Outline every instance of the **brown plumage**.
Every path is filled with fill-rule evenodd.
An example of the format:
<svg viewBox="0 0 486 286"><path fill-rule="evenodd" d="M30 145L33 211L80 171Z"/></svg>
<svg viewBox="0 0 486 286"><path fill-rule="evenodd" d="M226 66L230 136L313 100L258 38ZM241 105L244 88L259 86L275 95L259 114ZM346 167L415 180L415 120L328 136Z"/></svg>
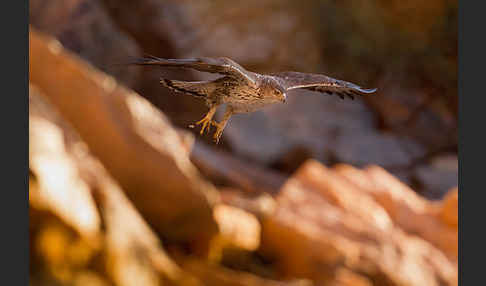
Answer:
<svg viewBox="0 0 486 286"><path fill-rule="evenodd" d="M150 56L145 58L138 59L129 64L146 65L153 65L167 67L190 68L198 71L221 74L223 77L210 81L189 82L166 79L161 79L161 83L174 91L189 94L205 100L209 110L205 117L196 123L198 125L202 124L200 135L212 125L217 127L214 137L217 144L226 125L233 114L253 112L267 105L286 101L286 92L293 89L302 88L331 95L336 95L342 98L348 97L352 99L357 95L363 95L375 92L377 89L365 89L352 83L317 74L294 72L285 72L267 75L260 74L248 71L229 58L203 58L181 59L164 59ZM223 104L227 105L222 121L218 123L212 120L218 106Z"/></svg>

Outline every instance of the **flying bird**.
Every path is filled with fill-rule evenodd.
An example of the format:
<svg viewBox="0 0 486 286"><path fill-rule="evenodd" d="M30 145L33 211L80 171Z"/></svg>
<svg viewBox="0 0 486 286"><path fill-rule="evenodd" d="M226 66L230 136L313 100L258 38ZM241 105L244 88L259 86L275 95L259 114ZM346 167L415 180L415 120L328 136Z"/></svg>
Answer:
<svg viewBox="0 0 486 286"><path fill-rule="evenodd" d="M188 94L205 100L210 111L195 125L202 125L200 131L201 135L213 125L217 128L213 137L217 145L230 118L233 114L253 112L267 105L278 103L282 103L286 101L288 91L301 88L330 95L336 95L343 99L348 96L351 100L357 95L373 94L377 89L366 89L352 83L332 78L324 75L298 72L283 72L266 75L248 71L231 59L224 57L214 58L204 57L184 59L166 59L150 56L133 60L130 64L169 67L188 68L203 72L214 73L224 75L214 80L204 81L181 81L162 78L160 83L177 92ZM226 109L222 119L219 123L213 120L217 107L226 103Z"/></svg>

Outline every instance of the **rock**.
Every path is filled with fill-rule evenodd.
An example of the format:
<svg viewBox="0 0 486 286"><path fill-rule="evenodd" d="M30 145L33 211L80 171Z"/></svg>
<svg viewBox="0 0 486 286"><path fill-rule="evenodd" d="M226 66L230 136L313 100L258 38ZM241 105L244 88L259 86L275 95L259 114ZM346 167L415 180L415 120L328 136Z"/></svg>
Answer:
<svg viewBox="0 0 486 286"><path fill-rule="evenodd" d="M214 211L214 215L219 227L221 235L221 239L225 241L223 244L226 244L226 240L233 247L253 251L259 247L260 243L260 224L254 215L243 210L229 205L220 204L215 207Z"/></svg>
<svg viewBox="0 0 486 286"><path fill-rule="evenodd" d="M34 0L29 2L29 14L30 24L38 29L55 37L67 48L103 71L109 73L128 86L134 86L138 80L139 70L135 69L120 68L119 64L126 62L128 58L139 56L140 50L136 42L116 25L105 11L102 1L96 0L71 0L67 1L59 0Z"/></svg>
<svg viewBox="0 0 486 286"><path fill-rule="evenodd" d="M40 90L31 84L29 98L29 166L32 176L29 180L29 203L34 215L42 211L50 213L60 221L54 225L52 218L37 225L31 233L31 237L39 246L32 251L43 259L48 269L52 269L53 278L61 280L86 281L102 281L96 274L87 275L83 272L79 273L79 269L85 268L96 259L100 259L108 265L104 277L109 277L117 285L130 285L138 281L143 281L145 285L158 285L161 274L163 278L173 282L185 281L187 275L171 260L160 246L159 240L124 194L122 190L100 163L90 154L86 145L71 127L39 91ZM72 234L71 229L77 231Z"/></svg>
<svg viewBox="0 0 486 286"><path fill-rule="evenodd" d="M344 101L336 97L331 97L316 93L297 90L290 93L287 103L271 106L261 111L246 115L237 115L233 117L225 130L224 135L236 154L264 164L269 164L277 160L293 149L297 147L308 151L311 156L324 162L329 162L334 159L334 154L337 147L339 134L351 134L356 130L365 130L373 132L373 120L372 115L360 101Z"/></svg>
<svg viewBox="0 0 486 286"><path fill-rule="evenodd" d="M231 153L216 149L201 142L196 142L191 154L191 158L194 163L201 171L204 175L220 185L227 185L238 188L250 193L260 193L264 192L271 193L276 193L280 188L286 179L284 175L280 173L261 166L238 158L231 155Z"/></svg>
<svg viewBox="0 0 486 286"><path fill-rule="evenodd" d="M204 285L226 285L245 286L249 285L262 286L311 286L315 284L311 281L303 279L296 279L293 281L280 281L261 277L247 272L239 271L232 269L212 264L205 263L194 259L189 259L182 262L182 264L184 269L204 282Z"/></svg>
<svg viewBox="0 0 486 286"><path fill-rule="evenodd" d="M368 130L350 130L348 129L339 135L337 139L335 154L339 162L344 162L352 165L361 166L368 164L376 164L382 166L400 166L405 167L411 164L414 158L418 157L424 154L424 150L422 146L409 139L390 134L385 134Z"/></svg>
<svg viewBox="0 0 486 286"><path fill-rule="evenodd" d="M345 268L341 268L336 271L336 279L329 285L344 286L371 286L373 285L371 281L366 277L348 270Z"/></svg>
<svg viewBox="0 0 486 286"><path fill-rule="evenodd" d="M199 41L199 45L193 45L194 49L188 50L191 55L198 55L203 54L213 56L227 56L233 58L246 66L263 71L272 71L279 70L281 66L292 67L298 70L316 68L320 62L320 43L313 40L317 32L313 24L314 18L308 16L307 12L312 9L312 5L296 5L292 0L278 1L274 0L262 2L257 0L253 0L242 3L229 3L225 1L219 0L215 2L200 1L195 5L189 5L185 7L188 12L190 24L198 29L192 42ZM210 14L212 16L209 22L204 21L204 16Z"/></svg>
<svg viewBox="0 0 486 286"><path fill-rule="evenodd" d="M298 157L291 155L297 151L306 158L313 158L327 164L343 162L359 166L367 164L377 164L392 168L399 167L402 171L393 172L407 180L409 176L408 166L416 159L425 153L423 146L408 138L391 134L385 134L376 130L372 115L362 102L356 101L343 101L338 98L324 96L310 92L299 91L289 97L288 104L269 107L262 111L247 115L237 115L232 118L224 133L229 144L237 155L258 163L275 166L282 166L284 158L295 158L294 162L285 161L286 169L295 169L302 160Z"/></svg>
<svg viewBox="0 0 486 286"><path fill-rule="evenodd" d="M424 164L415 168L413 173L416 179L422 186L424 195L430 198L438 199L442 198L449 189L458 186L458 160L456 155L445 155L433 159L430 164L426 165Z"/></svg>
<svg viewBox="0 0 486 286"><path fill-rule="evenodd" d="M359 276L365 276L363 283L370 282L381 285L457 285L457 268L441 251L419 236L408 234L400 229L400 225L395 223L395 214L382 206L368 193L335 172L324 167L313 160L303 165L292 178L288 180L276 198L277 206L274 213L264 218L263 222L262 251L267 255L276 258L280 274L289 277L308 277L320 284L335 283L339 276L336 270L343 267ZM402 197L403 188L392 188L393 192ZM390 182L386 180L380 183L385 185ZM426 206L428 202L423 202L422 206Z"/></svg>
<svg viewBox="0 0 486 286"><path fill-rule="evenodd" d="M446 223L452 227L455 227L457 230L458 224L458 189L457 187L448 191L447 195L445 197L442 201L441 207L440 208L439 215L445 223Z"/></svg>
<svg viewBox="0 0 486 286"><path fill-rule="evenodd" d="M101 220L95 202L91 196L90 187L85 181L80 178L79 169L74 160L69 156L64 143L64 131L58 126L45 118L45 114L48 109L47 103L42 100L41 92L35 86L29 85L29 169L36 175L35 186L30 187L29 201L35 208L41 210L45 209L53 212L84 237L90 240L95 240L99 234L101 226Z"/></svg>
<svg viewBox="0 0 486 286"><path fill-rule="evenodd" d="M29 49L29 80L43 92L51 103L76 131L91 151L109 171L144 217L150 219L151 226L159 232L175 238L194 240L198 235L203 246L218 230L212 214L212 204L219 202L219 195L211 184L205 181L190 161L184 141L165 116L147 101L133 92L119 85L114 79L90 66L63 49L57 40L39 33L31 27L29 37L30 44Z"/></svg>
<svg viewBox="0 0 486 286"><path fill-rule="evenodd" d="M210 139L172 128L171 122L183 127L201 118L206 110L203 102L189 96L175 95L159 85L159 77L192 80L210 79L216 76L197 72L111 65L145 52L163 57L230 56L252 71L263 72L290 70L322 73L372 87L372 81L391 70L378 64L384 50L393 50L392 59L401 54L391 43L375 41L379 25L389 32L398 30L394 25L381 25L377 13L400 12L398 3L386 7L360 0L352 5L314 1L249 1L238 3L224 1L102 0L30 1L31 25L56 37L59 41L40 35L31 27L29 59L30 96L29 100L30 142L29 179L30 229L32 245L33 285L61 284L88 285L176 284L181 285L457 285L458 229L458 193L457 184L457 156L440 155L415 167L415 160L440 143L453 143L455 118L440 99L414 116L414 109L424 103L430 95L454 93L454 84L428 77L426 73L455 78L454 73L444 74L436 56L429 62L419 55L427 40L440 47L455 47L440 36L410 42L420 66L396 64L405 74L378 81L379 94L350 101L301 90L291 91L287 105L276 105L255 113L233 117L223 136L223 144L210 148L201 141ZM417 39L441 28L437 21L445 11L431 4L425 33L420 25L402 26L392 40L403 39L403 33ZM425 189L424 195L437 198L449 190L441 201L432 202L417 195L403 180ZM346 162L358 166L378 163L394 174L374 165L361 169L341 164L330 169L320 165ZM134 88L153 104L120 85L120 81ZM361 22L362 36L347 32ZM454 72L454 50L439 51L450 56ZM65 46L93 66L64 51ZM365 37L378 49L366 50ZM93 67L112 74L118 81ZM399 126L413 117L409 126ZM216 189L207 179L224 188ZM337 11L351 14L343 18ZM423 66L429 71L416 73Z"/></svg>
<svg viewBox="0 0 486 286"><path fill-rule="evenodd" d="M395 224L399 226L402 230L412 235L418 235L443 251L451 261L457 261L458 253L458 235L457 228L451 227L440 218L437 214L437 206L433 203L421 197L414 191L391 175L382 168L375 166L369 166L363 171L357 169L347 165L339 165L334 168L339 174L360 188L364 192L366 192L387 211L388 215L392 218ZM454 200L452 200L450 205L454 206ZM455 202L457 208L457 199Z"/></svg>

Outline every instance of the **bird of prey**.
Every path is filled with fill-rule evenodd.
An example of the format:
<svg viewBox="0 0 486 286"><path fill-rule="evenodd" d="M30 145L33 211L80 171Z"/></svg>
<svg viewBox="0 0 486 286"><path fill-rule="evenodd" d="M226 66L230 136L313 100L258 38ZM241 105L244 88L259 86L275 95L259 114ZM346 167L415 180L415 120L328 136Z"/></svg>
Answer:
<svg viewBox="0 0 486 286"><path fill-rule="evenodd" d="M177 92L188 94L205 100L209 110L205 117L195 123L202 126L199 134L203 134L205 130L209 131L211 124L218 128L214 134L214 141L218 143L225 127L233 114L253 112L269 104L282 103L286 101L288 91L300 88L332 95L336 95L343 99L347 97L353 100L355 95L363 95L373 93L377 89L366 89L352 83L332 78L324 75L296 72L284 72L266 75L248 71L231 59L224 57L214 58L204 57L184 59L165 59L152 56L147 56L133 61L129 64L144 65L152 65L166 67L188 68L203 72L214 73L224 75L214 80L206 81L181 81L161 78L160 83ZM226 103L226 109L222 121L218 123L212 120L218 106Z"/></svg>

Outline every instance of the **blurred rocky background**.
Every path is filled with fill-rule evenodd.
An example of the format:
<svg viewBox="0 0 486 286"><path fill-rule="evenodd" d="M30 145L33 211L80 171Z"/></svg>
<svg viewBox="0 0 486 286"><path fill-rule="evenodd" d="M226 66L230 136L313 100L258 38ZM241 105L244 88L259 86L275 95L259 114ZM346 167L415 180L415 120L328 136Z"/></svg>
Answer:
<svg viewBox="0 0 486 286"><path fill-rule="evenodd" d="M30 0L30 149L31 263L32 285L421 285L457 285L457 198L458 170L457 147L457 0L408 1L252 0L247 1L91 0ZM197 80L215 77L210 74L167 69L133 67L120 64L145 53L171 59L198 56L228 56L250 70L263 73L288 70L322 73L367 87L378 87L378 94L350 101L305 91L292 91L286 105L275 105L256 113L234 116L223 134L222 144L215 146L208 135L202 136L188 126L203 117L207 109L202 101L170 92L159 84L160 77Z"/></svg>

